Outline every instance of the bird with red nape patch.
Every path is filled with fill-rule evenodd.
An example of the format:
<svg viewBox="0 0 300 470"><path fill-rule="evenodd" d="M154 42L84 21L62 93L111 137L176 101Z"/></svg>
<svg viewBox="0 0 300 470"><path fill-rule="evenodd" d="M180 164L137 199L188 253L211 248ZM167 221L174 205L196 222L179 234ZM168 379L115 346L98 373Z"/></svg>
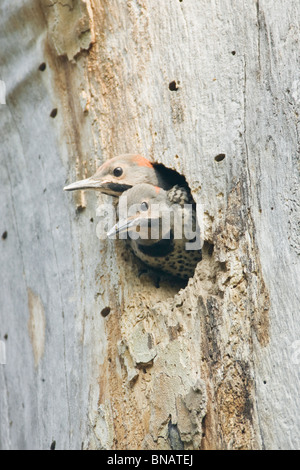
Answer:
<svg viewBox="0 0 300 470"><path fill-rule="evenodd" d="M115 157L107 161L99 167L95 174L87 179L81 180L64 187L65 191L83 190L90 189L98 190L105 194L118 197L125 191L138 184L145 183L160 187L166 190L170 189L174 184L167 178L162 169L162 165L152 163L146 158L137 154L123 154Z"/></svg>

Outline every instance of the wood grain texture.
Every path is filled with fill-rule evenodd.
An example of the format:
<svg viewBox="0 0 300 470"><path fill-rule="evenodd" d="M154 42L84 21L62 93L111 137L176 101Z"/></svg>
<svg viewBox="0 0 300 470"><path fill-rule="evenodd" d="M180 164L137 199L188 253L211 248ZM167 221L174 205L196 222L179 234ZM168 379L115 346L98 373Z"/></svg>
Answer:
<svg viewBox="0 0 300 470"><path fill-rule="evenodd" d="M0 51L0 79L6 83L6 105L0 105L1 147L0 236L1 267L0 274L0 341L5 341L7 365L0 365L0 449L49 449L55 440L57 449L297 449L300 442L299 393L299 253L299 114L300 92L299 61L299 3L292 1L192 0L158 2L153 0L71 0L60 2L49 0L23 0L16 4L3 0L0 7L1 46ZM186 288L142 273L141 266L121 242L97 239L98 207L112 199L88 191L75 194L61 192L65 184L91 175L99 164L117 154L139 152L184 174L199 205L199 220L204 240L203 259Z"/></svg>

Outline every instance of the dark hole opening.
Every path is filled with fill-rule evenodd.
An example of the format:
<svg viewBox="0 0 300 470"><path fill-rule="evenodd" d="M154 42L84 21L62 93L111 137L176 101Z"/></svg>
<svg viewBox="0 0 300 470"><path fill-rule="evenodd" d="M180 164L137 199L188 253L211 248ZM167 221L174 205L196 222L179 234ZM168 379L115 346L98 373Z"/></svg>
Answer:
<svg viewBox="0 0 300 470"><path fill-rule="evenodd" d="M86 208L85 206L79 205L78 207L77 205L76 211L76 215L77 215L83 212Z"/></svg>
<svg viewBox="0 0 300 470"><path fill-rule="evenodd" d="M55 118L56 117L58 112L57 108L55 108L51 111L50 116L51 118Z"/></svg>
<svg viewBox="0 0 300 470"><path fill-rule="evenodd" d="M106 308L102 309L101 314L104 318L108 316L111 310L111 308L109 307L104 307Z"/></svg>
<svg viewBox="0 0 300 470"><path fill-rule="evenodd" d="M226 156L224 153L222 153L220 154L215 157L215 161L218 162L220 162L224 160Z"/></svg>
<svg viewBox="0 0 300 470"><path fill-rule="evenodd" d="M187 182L185 177L177 172L177 171L166 167L162 164L158 163L154 163L153 165L154 167L160 174L164 180L169 182L170 184L169 190L173 186L177 185L185 187L187 189L189 189ZM175 158L179 158L176 154Z"/></svg>
<svg viewBox="0 0 300 470"><path fill-rule="evenodd" d="M169 90L172 91L177 91L178 89L178 87L175 80L169 83Z"/></svg>
<svg viewBox="0 0 300 470"><path fill-rule="evenodd" d="M44 62L40 64L39 69L41 71L45 71L46 67L46 63Z"/></svg>
<svg viewBox="0 0 300 470"><path fill-rule="evenodd" d="M4 240L7 239L8 234L6 230L2 235L2 239Z"/></svg>

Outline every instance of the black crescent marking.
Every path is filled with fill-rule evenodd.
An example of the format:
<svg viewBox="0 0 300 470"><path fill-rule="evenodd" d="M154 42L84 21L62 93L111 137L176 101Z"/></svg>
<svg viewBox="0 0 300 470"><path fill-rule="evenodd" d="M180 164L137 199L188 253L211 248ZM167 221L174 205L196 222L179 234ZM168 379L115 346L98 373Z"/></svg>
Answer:
<svg viewBox="0 0 300 470"><path fill-rule="evenodd" d="M174 246L173 239L174 237L172 232L169 239L163 239L151 245L143 245L138 243L138 250L142 252L144 254L151 257L164 257L168 255L170 253L174 251Z"/></svg>
<svg viewBox="0 0 300 470"><path fill-rule="evenodd" d="M109 189L114 192L121 193L133 187L131 185L123 184L113 183L109 183L105 186Z"/></svg>

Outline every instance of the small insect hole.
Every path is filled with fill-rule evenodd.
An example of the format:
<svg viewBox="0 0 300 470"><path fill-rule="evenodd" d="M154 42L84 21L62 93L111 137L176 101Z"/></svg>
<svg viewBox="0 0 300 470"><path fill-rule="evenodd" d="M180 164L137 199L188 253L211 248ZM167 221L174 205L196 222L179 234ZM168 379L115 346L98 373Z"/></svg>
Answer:
<svg viewBox="0 0 300 470"><path fill-rule="evenodd" d="M2 239L5 240L6 240L8 235L7 231L5 231L2 235Z"/></svg>
<svg viewBox="0 0 300 470"><path fill-rule="evenodd" d="M236 55L236 51L233 51L231 52L234 57Z"/></svg>
<svg viewBox="0 0 300 470"><path fill-rule="evenodd" d="M76 215L78 215L83 212L86 208L86 207L82 205L78 205L80 206L77 206L76 211Z"/></svg>
<svg viewBox="0 0 300 470"><path fill-rule="evenodd" d="M175 80L169 83L169 90L172 91L177 91L178 89L178 87Z"/></svg>
<svg viewBox="0 0 300 470"><path fill-rule="evenodd" d="M225 159L226 155L222 153L220 154L219 154L215 157L215 161L218 162L220 162Z"/></svg>
<svg viewBox="0 0 300 470"><path fill-rule="evenodd" d="M50 116L51 118L55 118L56 117L58 112L57 108L55 108L51 111Z"/></svg>
<svg viewBox="0 0 300 470"><path fill-rule="evenodd" d="M104 307L106 308L102 309L101 314L104 318L108 316L111 310L111 308L109 307Z"/></svg>
<svg viewBox="0 0 300 470"><path fill-rule="evenodd" d="M46 63L44 62L40 64L39 69L39 70L43 72L44 70L45 72L46 67Z"/></svg>

